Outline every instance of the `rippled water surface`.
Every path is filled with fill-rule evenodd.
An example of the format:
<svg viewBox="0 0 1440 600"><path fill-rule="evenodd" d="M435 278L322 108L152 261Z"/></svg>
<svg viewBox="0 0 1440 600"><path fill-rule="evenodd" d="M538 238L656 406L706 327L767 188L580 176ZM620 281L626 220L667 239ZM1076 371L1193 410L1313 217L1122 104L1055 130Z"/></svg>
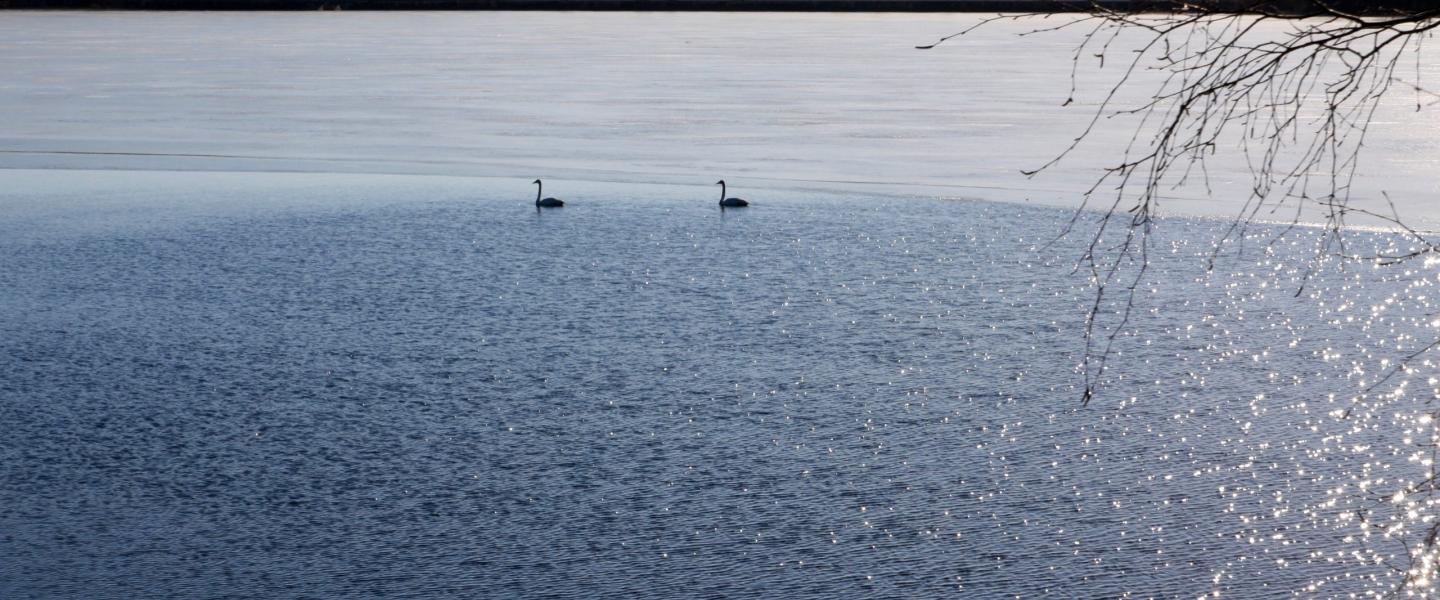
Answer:
<svg viewBox="0 0 1440 600"><path fill-rule="evenodd" d="M1406 269L1329 263L1315 275L1305 269L1314 233L1253 232L1248 247L1228 246L1210 275L1203 268L1222 223L1165 221L1132 325L1117 343L1112 382L1088 408L1079 405L1083 315L1094 293L1073 267L1086 238L1053 240L1069 212L980 202L751 190L752 209L720 213L706 187L552 183L569 207L537 214L523 182L433 178L12 172L0 237L0 592L5 598L246 597L1079 597L1312 596L1388 590L1397 580L1377 559L1404 549L1356 524L1357 514L1379 520L1397 505L1359 482L1420 477L1403 441L1428 408L1408 397L1352 403L1350 397L1379 364L1427 340L1426 278ZM1355 234L1355 245L1387 245L1384 236Z"/></svg>

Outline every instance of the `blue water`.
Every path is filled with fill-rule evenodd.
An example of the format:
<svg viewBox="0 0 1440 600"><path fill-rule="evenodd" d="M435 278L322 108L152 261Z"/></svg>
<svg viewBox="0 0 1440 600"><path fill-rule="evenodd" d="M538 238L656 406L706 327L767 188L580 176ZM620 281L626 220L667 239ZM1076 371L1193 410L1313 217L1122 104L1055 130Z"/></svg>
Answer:
<svg viewBox="0 0 1440 600"><path fill-rule="evenodd" d="M1079 404L1083 317L1095 292L1074 266L1087 237L1056 238L1070 212L972 201L736 189L755 206L720 213L707 187L547 184L569 206L537 214L524 182L325 177L272 186L266 176L154 176L154 181L67 192L17 191L3 197L0 242L0 598L473 597L1149 597L1334 595L1395 585L1386 569L1352 557L1346 525L1318 506L1333 496L1359 507L1366 494L1332 495L1334 484L1369 477L1374 459L1413 469L1375 449L1349 453L1354 441L1399 446L1394 406L1375 410L1375 429L1326 415L1355 390L1350 357L1394 350L1379 338L1417 331L1426 305L1402 302L1360 328L1332 305L1404 293L1409 276L1368 266L1313 275L1301 298L1294 294L1305 274L1306 232L1281 245L1223 252L1216 272L1205 274L1211 239L1226 223L1166 221L1132 325L1118 341L1114 380L1089 407Z"/></svg>

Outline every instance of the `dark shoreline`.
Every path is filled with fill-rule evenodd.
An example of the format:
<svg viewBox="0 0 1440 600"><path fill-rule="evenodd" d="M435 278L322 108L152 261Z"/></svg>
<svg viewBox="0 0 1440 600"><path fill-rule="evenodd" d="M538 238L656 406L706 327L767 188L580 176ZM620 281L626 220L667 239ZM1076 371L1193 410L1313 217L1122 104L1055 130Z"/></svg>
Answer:
<svg viewBox="0 0 1440 600"><path fill-rule="evenodd" d="M527 11L599 11L822 12L1086 12L1097 6L1123 11L1170 10L1178 6L1176 2L1139 2L1127 0L1102 0L1098 2L1050 0L0 0L0 9L108 9L131 10L504 10Z"/></svg>
<svg viewBox="0 0 1440 600"><path fill-rule="evenodd" d="M0 0L0 10L17 9L208 11L396 10L567 11L746 12L820 12L1063 13L1092 12L1099 8L1121 12L1175 12L1193 9L1197 3L1180 0L323 0ZM1200 3L1209 9L1221 12L1252 12L1258 9L1266 12L1293 15L1317 14L1314 0L1218 0ZM1435 10L1429 1L1422 0L1339 1L1325 4L1357 14L1393 14L1398 11Z"/></svg>

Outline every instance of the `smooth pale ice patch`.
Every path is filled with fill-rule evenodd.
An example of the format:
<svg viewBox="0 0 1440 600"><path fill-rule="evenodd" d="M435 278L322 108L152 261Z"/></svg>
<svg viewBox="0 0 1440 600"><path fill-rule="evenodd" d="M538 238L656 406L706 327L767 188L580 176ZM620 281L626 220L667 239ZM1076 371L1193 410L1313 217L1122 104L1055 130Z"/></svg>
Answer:
<svg viewBox="0 0 1440 600"><path fill-rule="evenodd" d="M1063 108L1078 31L1019 38L1036 23L996 22L929 52L912 48L973 25L982 15L690 14L640 13L493 13L278 14L186 13L146 14L9 12L0 21L0 52L9 63L0 96L6 126L0 134L0 167L227 170L431 174L685 184L725 178L784 188L834 185L855 192L978 198L1071 205L1130 138L1127 127L1100 128L1094 144L1042 178L1026 179L1019 172L1043 164L1082 130L1115 73L1082 61L1077 102ZM1413 112L1413 97L1395 92L1371 132L1357 197L1375 200L1386 189L1409 217L1430 219L1438 139L1432 119ZM1216 194L1194 187L1169 193L1164 209L1179 214L1232 214L1247 190L1244 168L1220 157L1210 164ZM1150 88L1143 82L1125 90L1119 105L1136 104ZM1438 63L1429 61L1421 80L1433 80Z"/></svg>

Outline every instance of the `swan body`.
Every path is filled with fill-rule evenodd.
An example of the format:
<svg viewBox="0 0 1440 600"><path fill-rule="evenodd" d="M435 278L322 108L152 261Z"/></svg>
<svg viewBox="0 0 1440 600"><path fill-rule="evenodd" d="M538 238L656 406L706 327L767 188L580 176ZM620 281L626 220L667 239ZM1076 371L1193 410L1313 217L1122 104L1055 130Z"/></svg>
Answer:
<svg viewBox="0 0 1440 600"><path fill-rule="evenodd" d="M535 204L537 208L544 207L548 208L563 207L564 203L562 200L552 197L541 198L543 187L541 180L537 179L533 183L537 185L537 194Z"/></svg>
<svg viewBox="0 0 1440 600"><path fill-rule="evenodd" d="M722 209L727 208L732 208L745 207L749 205L748 201L737 197L726 197L726 186L725 181L721 180L716 183L722 186L721 196L719 203Z"/></svg>

